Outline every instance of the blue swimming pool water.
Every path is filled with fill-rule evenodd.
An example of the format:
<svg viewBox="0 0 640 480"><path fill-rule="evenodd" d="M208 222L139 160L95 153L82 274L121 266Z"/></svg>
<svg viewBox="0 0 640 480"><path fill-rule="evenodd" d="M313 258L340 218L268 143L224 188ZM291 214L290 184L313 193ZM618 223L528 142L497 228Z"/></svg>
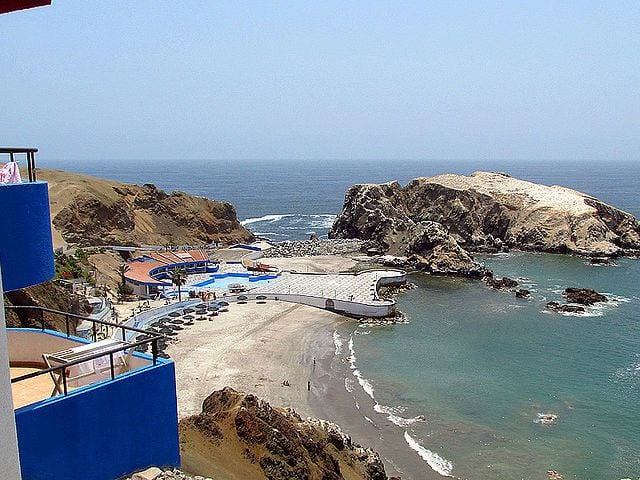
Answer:
<svg viewBox="0 0 640 480"><path fill-rule="evenodd" d="M253 285L263 285L269 283L270 280L277 278L275 275L266 275L254 276L249 274L239 273L228 273L226 274L214 274L208 279L198 283L188 286L191 287L203 287L207 286L211 288L225 289L228 288L231 283L240 283L245 284L249 283Z"/></svg>

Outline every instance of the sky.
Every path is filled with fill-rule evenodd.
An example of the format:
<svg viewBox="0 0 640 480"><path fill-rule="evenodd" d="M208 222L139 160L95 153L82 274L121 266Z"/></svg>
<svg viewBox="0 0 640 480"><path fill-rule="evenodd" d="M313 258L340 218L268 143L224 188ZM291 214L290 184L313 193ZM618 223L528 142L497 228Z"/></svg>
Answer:
<svg viewBox="0 0 640 480"><path fill-rule="evenodd" d="M316 2L55 0L51 7L0 15L0 145L37 147L41 158L98 161L112 159L377 159L640 160L640 1L415 1L326 1Z"/></svg>

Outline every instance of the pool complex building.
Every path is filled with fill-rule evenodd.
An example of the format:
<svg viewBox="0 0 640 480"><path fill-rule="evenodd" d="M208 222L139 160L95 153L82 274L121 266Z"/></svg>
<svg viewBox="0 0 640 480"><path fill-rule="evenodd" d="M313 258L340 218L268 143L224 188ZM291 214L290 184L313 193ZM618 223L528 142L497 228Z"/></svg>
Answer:
<svg viewBox="0 0 640 480"><path fill-rule="evenodd" d="M196 249L192 250L171 250L160 252L152 252L134 259L126 265L130 268L124 275L127 284L133 288L133 293L142 298L154 297L158 295L173 296L177 294L171 280L171 272L177 268L184 268L187 274L187 283L182 287L182 291L194 291L199 292L212 290L227 290L232 283L240 283L254 286L263 285L276 278L277 273L264 273L250 272L239 262L224 262L212 261L204 250Z"/></svg>

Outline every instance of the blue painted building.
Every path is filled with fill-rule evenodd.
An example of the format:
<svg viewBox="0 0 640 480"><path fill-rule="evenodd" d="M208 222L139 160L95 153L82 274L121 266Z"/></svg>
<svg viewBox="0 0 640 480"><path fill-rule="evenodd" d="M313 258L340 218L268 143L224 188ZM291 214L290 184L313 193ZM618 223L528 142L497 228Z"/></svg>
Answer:
<svg viewBox="0 0 640 480"><path fill-rule="evenodd" d="M47 184L36 180L35 149L0 149L0 154L9 155L10 162L23 153L27 158L29 180L0 185L0 202L6 214L0 217L0 390L0 470L3 480L87 479L111 480L152 465L176 467L180 464L174 363L157 357L158 336L151 335L146 341L152 346L152 355L135 352L136 344L112 342L107 350L98 350L98 344L70 335L43 329L5 329L5 316L1 293L49 281L54 276L54 265ZM61 360L53 371L45 361L50 355L68 351L85 353L75 361Z"/></svg>

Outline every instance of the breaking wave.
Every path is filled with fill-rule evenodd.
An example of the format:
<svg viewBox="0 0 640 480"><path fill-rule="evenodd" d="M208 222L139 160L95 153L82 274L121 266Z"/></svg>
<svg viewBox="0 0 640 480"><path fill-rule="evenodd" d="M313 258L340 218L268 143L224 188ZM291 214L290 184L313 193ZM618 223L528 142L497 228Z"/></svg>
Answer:
<svg viewBox="0 0 640 480"><path fill-rule="evenodd" d="M294 216L291 214L271 214L260 217L249 218L241 221L240 224L244 226L260 222L265 222L274 223L279 221L287 217Z"/></svg>
<svg viewBox="0 0 640 480"><path fill-rule="evenodd" d="M454 478L452 474L453 464L449 461L439 455L438 454L427 449L418 443L409 433L405 431L404 436L405 439L410 448L414 450L432 469L441 475Z"/></svg>

